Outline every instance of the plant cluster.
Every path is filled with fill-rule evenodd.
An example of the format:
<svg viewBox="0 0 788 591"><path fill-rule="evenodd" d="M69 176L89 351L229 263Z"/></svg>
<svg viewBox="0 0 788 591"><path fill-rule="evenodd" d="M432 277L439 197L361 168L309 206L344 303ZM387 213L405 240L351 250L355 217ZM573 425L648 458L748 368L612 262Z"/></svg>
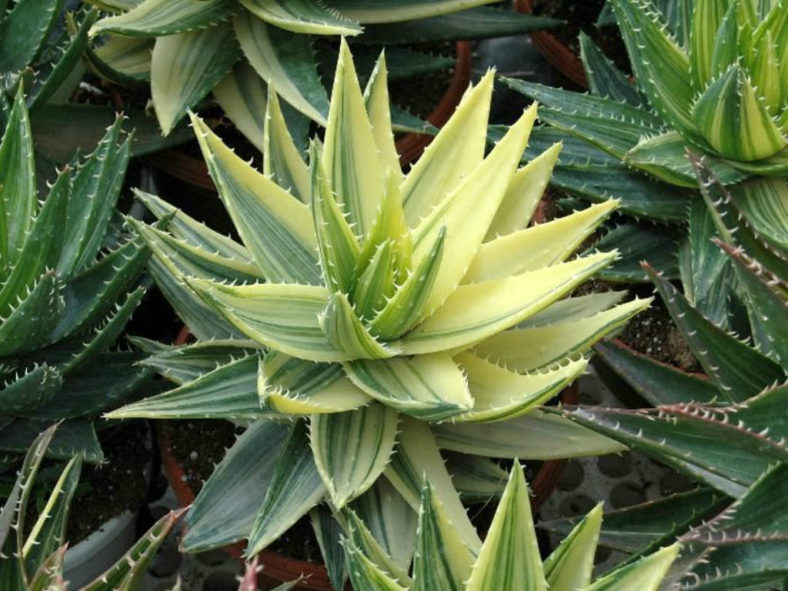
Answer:
<svg viewBox="0 0 788 591"><path fill-rule="evenodd" d="M180 549L195 553L241 543L248 563L239 590L254 591L268 551L298 522L311 525L333 587L366 590L536 590L777 589L788 581L788 418L788 90L788 4L783 0L610 0L605 18L617 24L631 62L632 77L616 68L585 34L579 40L591 95L503 77L504 84L537 101L508 126L489 126L495 71L488 71L470 86L416 163L403 172L394 132L423 128L423 122L392 105L388 79L444 69L447 60L396 44L486 37L556 25L555 21L485 6L490 1L89 0L90 10L65 13L63 0L0 2L0 495L0 588L25 591L68 588L66 527L84 464L104 461L98 435L106 425L134 419L230 421L239 433L188 508L165 515L113 566L83 589L139 589L158 548L184 515ZM522 463L618 453L634 449L692 480L696 488L640 505L535 523ZM130 188L138 201L128 213L117 209L131 157L187 140L179 121L188 116L198 148L234 230L228 237L149 188ZM614 337L654 300L601 289L599 280L652 284L699 368L695 374L660 362ZM194 339L178 346L131 335L132 351L122 348L128 321L155 283ZM640 409L577 405L566 394L596 353L597 375ZM73 104L86 91L95 103L149 81L156 122L139 109L107 121L112 106ZM227 115L263 157L247 162L205 107L210 92ZM604 572L593 568L598 545L626 556ZM537 527L564 537L549 553L537 541ZM488 502L496 505L489 525L467 510ZM546 219L541 204L553 200L559 213ZM282 591L310 583L300 578L276 588Z"/></svg>

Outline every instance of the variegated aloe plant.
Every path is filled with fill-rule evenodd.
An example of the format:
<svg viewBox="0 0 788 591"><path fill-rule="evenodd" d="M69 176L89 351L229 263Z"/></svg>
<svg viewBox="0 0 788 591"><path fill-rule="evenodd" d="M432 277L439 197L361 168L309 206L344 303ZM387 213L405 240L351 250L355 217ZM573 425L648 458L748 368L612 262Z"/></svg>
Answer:
<svg viewBox="0 0 788 591"><path fill-rule="evenodd" d="M64 562L68 545L65 536L70 506L79 481L82 459L77 455L69 461L54 484L47 501L39 511L32 526L25 524L32 514L30 502L42 461L58 427L52 426L37 437L30 447L8 498L0 510L0 587L5 591L66 590ZM140 588L141 580L158 549L184 511L180 510L166 514L116 562L99 577L82 587L82 591L103 591L124 590L133 591Z"/></svg>
<svg viewBox="0 0 788 591"><path fill-rule="evenodd" d="M385 44L479 38L523 32L558 24L552 19L483 7L494 0L330 0L318 2L311 0L90 0L94 4L116 14L100 19L91 29L91 35L104 35L104 42L93 51L92 60L101 72L117 80L150 80L153 104L163 132L167 133L213 89L214 97L240 130L259 148L262 142L265 84L273 84L284 101L310 119L325 126L330 102L317 70L320 60L313 47L316 36L363 35L363 42ZM400 51L399 55L409 68L446 68L446 62L423 53ZM400 129L422 130L422 121L401 111L395 121Z"/></svg>
<svg viewBox="0 0 788 591"><path fill-rule="evenodd" d="M355 591L403 591L410 589L441 591L452 589L471 591L505 590L564 591L656 591L679 553L680 545L675 543L629 564L614 569L592 582L592 572L602 519L602 505L598 505L581 521L546 559L542 561L533 523L527 485L519 463L515 462L486 538L479 552L469 549L429 484L422 487L414 563L410 575L397 567L392 558L385 553L358 517L349 509L341 518L347 531L343 543L350 580Z"/></svg>
<svg viewBox="0 0 788 591"><path fill-rule="evenodd" d="M486 133L493 79L492 71L466 93L458 109L408 175L401 173L390 124L385 62L382 56L363 96L347 45L342 44L325 136L311 144L308 166L291 141L274 93L268 102L263 174L239 158L196 116L191 117L208 167L245 246L209 230L155 196L139 194L157 216L173 216L168 232L138 223L139 232L153 250L152 274L200 343L182 348L160 347L147 363L182 386L115 411L109 417L254 419L203 488L192 509L185 547L198 551L248 536L250 556L265 547L324 497L340 509L385 477L412 508L417 509L423 474L427 476L466 543L475 552L480 546L441 458L439 447L459 451L459 461L496 477L496 468L483 456L549 458L622 450L558 417L546 418L533 409L549 400L585 370L587 348L649 304L645 299L617 305L623 294L609 293L563 298L617 256L613 251L567 260L573 251L617 205L610 201L544 224L527 227L561 146L556 145L522 169L517 167L537 113L529 108L485 158ZM295 419L290 430L278 423Z"/></svg>
<svg viewBox="0 0 788 591"><path fill-rule="evenodd" d="M37 434L52 422L65 420L48 452L65 460L77 452L93 463L103 459L92 421L98 414L132 395L151 371L132 365L141 358L139 353L110 350L145 293L139 281L150 252L141 239L121 229L121 219L112 219L129 157L129 140L121 141L121 118L114 123L91 155L75 160L60 171L43 204L38 202L33 142L25 99L20 90L16 96L0 146L0 451L23 453ZM2 468L17 460L10 454L3 456Z"/></svg>

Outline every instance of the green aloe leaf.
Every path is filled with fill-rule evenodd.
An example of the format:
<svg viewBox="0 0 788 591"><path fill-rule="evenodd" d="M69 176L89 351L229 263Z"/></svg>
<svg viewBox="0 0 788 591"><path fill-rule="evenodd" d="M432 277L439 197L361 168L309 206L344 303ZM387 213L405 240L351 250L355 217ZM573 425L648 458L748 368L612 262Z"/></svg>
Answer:
<svg viewBox="0 0 788 591"><path fill-rule="evenodd" d="M154 369L165 378L179 385L183 385L208 373L217 368L217 364L222 365L255 352L256 347L252 341L232 340L210 340L180 347L170 347L151 349L150 344L159 347L159 343L148 341L144 339L131 337L130 341L138 349L151 354L142 360L140 364Z"/></svg>
<svg viewBox="0 0 788 591"><path fill-rule="evenodd" d="M257 392L257 356L250 355L223 365L173 390L128 405L107 414L107 418L205 418L210 416L216 418L261 418L272 413L261 407Z"/></svg>
<svg viewBox="0 0 788 591"><path fill-rule="evenodd" d="M373 23L407 21L454 12L460 10L489 3L493 0L378 0L372 3L361 0L333 0L331 5L347 17L357 20L362 23Z"/></svg>
<svg viewBox="0 0 788 591"><path fill-rule="evenodd" d="M734 200L755 232L775 246L788 252L788 195L788 186L782 179L756 178L730 188Z"/></svg>
<svg viewBox="0 0 788 591"><path fill-rule="evenodd" d="M234 20L234 27L237 39L247 60L258 74L285 100L296 109L311 119L322 125L326 124L329 108L328 97L317 73L317 63L310 40L306 40L302 35L267 25L264 21L244 11L238 14Z"/></svg>
<svg viewBox="0 0 788 591"><path fill-rule="evenodd" d="M680 580L684 586L696 584L698 589L743 589L752 586L763 588L772 588L784 581L788 570L781 558L786 550L785 533L788 521L784 506L778 502L785 492L788 474L784 463L766 471L743 496L716 517L698 526L680 538L685 549L684 554L692 561L700 557L707 559L695 562L691 571ZM728 568L732 564L737 565L735 569Z"/></svg>
<svg viewBox="0 0 788 591"><path fill-rule="evenodd" d="M692 491L679 493L657 500L605 513L599 537L599 545L623 552L641 554L654 543L669 537L684 533L692 526L719 513L730 502L728 497L710 488L698 488ZM540 523L539 528L561 535L567 535L583 518L569 517Z"/></svg>
<svg viewBox="0 0 788 591"><path fill-rule="evenodd" d="M310 518L313 528L330 581L334 588L344 588L348 577L342 540L342 526L326 505L320 505L309 511Z"/></svg>
<svg viewBox="0 0 788 591"><path fill-rule="evenodd" d="M0 22L0 71L15 71L23 69L28 64L34 61L35 57L42 51L42 47L59 17L63 4L63 0L19 0ZM4 2L1 8L5 13L6 7Z"/></svg>
<svg viewBox="0 0 788 591"><path fill-rule="evenodd" d="M326 488L316 467L304 421L298 421L292 427L286 443L277 461L263 501L257 513L249 538L246 554L252 556L275 540L320 501L326 492Z"/></svg>
<svg viewBox="0 0 788 591"><path fill-rule="evenodd" d="M45 406L59 390L63 382L63 377L59 370L46 364L41 364L28 369L24 373L18 372L10 377L6 377L0 390L0 414L7 416L33 416L37 410Z"/></svg>
<svg viewBox="0 0 788 591"><path fill-rule="evenodd" d="M653 108L675 128L691 137L695 134L695 124L690 114L693 92L691 82L689 58L677 42L668 32L649 3L643 0L611 0L622 36L626 45L632 67L641 89L648 98Z"/></svg>
<svg viewBox="0 0 788 591"><path fill-rule="evenodd" d="M191 552L198 552L222 546L244 538L251 532L255 516L260 506L262 493L270 484L274 468L287 440L288 430L285 426L272 421L261 420L253 423L233 444L197 496L186 518L189 527L183 539L184 548Z"/></svg>
<svg viewBox="0 0 788 591"><path fill-rule="evenodd" d="M446 464L456 488L465 504L474 503L485 503L494 498L499 498L505 487L509 475L493 460L479 456L443 451L442 456L446 458Z"/></svg>
<svg viewBox="0 0 788 591"><path fill-rule="evenodd" d="M356 38L353 42L388 45L490 38L520 34L559 26L562 22L552 18L519 13L488 7L476 7L448 14L409 21L406 27L399 23L381 24L369 24L364 27L364 34Z"/></svg>
<svg viewBox="0 0 788 591"><path fill-rule="evenodd" d="M374 403L354 411L339 413L314 415L310 422L310 438L316 466L327 488L335 507L339 510L351 500L367 490L381 475L394 449L398 420L396 411L384 405Z"/></svg>
<svg viewBox="0 0 788 591"><path fill-rule="evenodd" d="M62 318L65 309L62 293L63 286L56 274L50 271L43 275L26 291L22 293L23 299L14 307L10 309L0 325L0 356L5 356L30 352L49 343L50 335Z"/></svg>
<svg viewBox="0 0 788 591"><path fill-rule="evenodd" d="M612 61L607 58L597 44L586 34L582 31L579 36L580 55L591 92L595 95L615 100L636 107L642 107L646 105L646 100L635 84L630 83L625 74L616 68Z"/></svg>
<svg viewBox="0 0 788 591"><path fill-rule="evenodd" d="M80 455L86 463L99 464L104 461L104 455L98 440L93 422L85 419L73 419L61 423L46 452L47 457L62 461L69 461L76 455ZM11 423L0 431L0 450L10 451L19 454L24 454L28 449L40 432L52 425L52 421L45 421L25 419Z"/></svg>
<svg viewBox="0 0 788 591"><path fill-rule="evenodd" d="M697 91L703 90L712 76L713 53L717 34L726 12L726 3L713 0L698 0L693 7L690 42L689 47L690 71L692 75L693 88Z"/></svg>
<svg viewBox="0 0 788 591"><path fill-rule="evenodd" d="M91 63L100 74L114 81L129 83L149 81L151 72L151 53L155 40L147 38L124 37L119 35L107 34L103 43L99 46L88 50L88 57Z"/></svg>
<svg viewBox="0 0 788 591"><path fill-rule="evenodd" d="M615 340L598 343L595 348L601 359L653 406L686 402L710 402L719 396L719 392L713 383L705 376L687 373L669 365L657 362L645 355L636 352L621 342Z"/></svg>
<svg viewBox="0 0 788 591"><path fill-rule="evenodd" d="M783 421L778 419L777 408L784 403L788 390L787 386L778 386L767 390L743 404L732 406L716 406L712 404L682 403L661 406L653 410L599 409L584 406L566 413L570 418L597 431L635 448L731 496L740 497L767 467L776 462L785 461L788 451L781 439L788 431Z"/></svg>
<svg viewBox="0 0 788 591"><path fill-rule="evenodd" d="M616 226L594 243L594 248L605 251L616 249L622 256L609 267L599 272L599 277L607 281L620 282L636 282L648 280L641 266L641 261L646 261L667 279L677 279L679 274L676 258L676 250L681 234L679 230L661 225L654 225L632 222L625 222Z"/></svg>
<svg viewBox="0 0 788 591"><path fill-rule="evenodd" d="M16 94L0 145L0 208L2 208L0 218L0 253L2 257L0 271L6 272L19 258L21 249L31 228L36 210L36 183L33 159L33 141L28 114L21 91ZM17 5L33 4L29 1Z"/></svg>
<svg viewBox="0 0 788 591"><path fill-rule="evenodd" d="M770 359L729 334L706 319L688 303L686 299L671 285L647 267L646 271L654 282L674 321L681 331L690 348L718 389L723 398L732 401L742 401L770 386L785 379L784 371Z"/></svg>
<svg viewBox="0 0 788 591"><path fill-rule="evenodd" d="M153 49L151 61L151 94L155 111L164 135L168 135L179 121L186 115L188 109L192 108L210 92L225 76L242 56L231 27L227 24L216 27L157 38Z"/></svg>
<svg viewBox="0 0 788 591"><path fill-rule="evenodd" d="M122 14L105 17L97 22L91 29L90 34L94 36L107 32L111 32L131 37L161 37L205 28L227 18L233 13L235 6L234 0L207 0L196 2L189 0L145 0Z"/></svg>

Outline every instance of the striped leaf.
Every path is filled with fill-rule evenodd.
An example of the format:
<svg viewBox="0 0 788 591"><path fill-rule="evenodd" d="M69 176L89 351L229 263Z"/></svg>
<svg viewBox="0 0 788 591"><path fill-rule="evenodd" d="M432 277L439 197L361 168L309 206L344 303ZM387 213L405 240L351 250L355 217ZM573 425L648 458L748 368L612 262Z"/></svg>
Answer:
<svg viewBox="0 0 788 591"><path fill-rule="evenodd" d="M301 35L266 25L264 21L243 10L235 17L233 23L237 39L247 60L268 85L273 87L279 95L296 109L317 123L325 125L329 109L328 97L317 73L317 63L312 51L311 43Z"/></svg>
<svg viewBox="0 0 788 591"><path fill-rule="evenodd" d="M433 288L444 255L447 231L443 226L435 239L428 256L424 257L420 263L412 269L402 284L394 293L370 323L370 330L375 334L387 339L396 338L404 334L416 324L422 316L424 307Z"/></svg>
<svg viewBox="0 0 788 591"><path fill-rule="evenodd" d="M368 404L371 400L368 396L345 377L341 367L337 364L316 363L295 358L273 351L268 351L258 370L258 394L265 405L281 413L304 415L350 411Z"/></svg>
<svg viewBox="0 0 788 591"><path fill-rule="evenodd" d="M319 319L329 300L329 294L323 287L292 284L261 284L242 286L231 286L193 279L186 281L200 296L241 332L263 345L290 355L311 361L343 361L353 358L346 353L335 348L324 334Z"/></svg>
<svg viewBox="0 0 788 591"><path fill-rule="evenodd" d="M264 174L272 177L279 186L288 190L302 202L307 203L311 200L311 182L308 168L294 142L286 123L277 93L269 87L268 92L268 99L263 110L265 117L262 142L260 147L263 152L263 160ZM259 77L255 77L259 82Z"/></svg>
<svg viewBox="0 0 788 591"><path fill-rule="evenodd" d="M92 37L103 33L111 32L130 37L159 37L182 33L205 28L229 17L236 6L234 0L207 0L196 2L189 0L144 0L127 12L118 15L105 17L94 24L90 31Z"/></svg>
<svg viewBox="0 0 788 591"><path fill-rule="evenodd" d="M343 537L342 543L345 554L345 558L353 589L357 591L407 591L407 588L402 586L365 555L363 551L357 546L353 540Z"/></svg>
<svg viewBox="0 0 788 591"><path fill-rule="evenodd" d="M560 367L543 372L523 375L510 371L465 351L456 358L467 378L469 391L473 399L473 409L451 418L455 422L466 422L494 421L510 419L525 413L536 406L547 402L584 372L589 361L584 358L574 361L569 361Z"/></svg>
<svg viewBox="0 0 788 591"><path fill-rule="evenodd" d="M469 170L474 170L483 159L486 140L485 134L489 113L493 81L493 73L488 73L476 85L465 93L454 114L430 144L409 172L401 186L402 201L404 205L408 224L414 226L452 191L457 187Z"/></svg>
<svg viewBox="0 0 788 591"><path fill-rule="evenodd" d="M443 423L432 427L437 444L441 448L472 455L515 459L521 457L545 460L619 453L626 450L626 446L556 415L534 410L527 414L507 421L487 423Z"/></svg>
<svg viewBox="0 0 788 591"><path fill-rule="evenodd" d="M523 229L528 225L549 181L563 145L557 142L538 155L514 174L495 215L485 237L485 243L492 241L499 236L504 236Z"/></svg>
<svg viewBox="0 0 788 591"><path fill-rule="evenodd" d="M246 61L241 61L220 81L213 86L212 91L214 97L224 113L255 147L267 154L267 150L264 150L264 129L267 110L266 87L263 81ZM276 182L286 188L288 184ZM268 170L264 170L265 174L270 174Z"/></svg>
<svg viewBox="0 0 788 591"><path fill-rule="evenodd" d="M320 327L326 338L336 350L344 352L347 359L385 359L397 354L397 346L389 346L378 341L370 332L355 312L346 295L340 293L330 295L328 303L319 319Z"/></svg>
<svg viewBox="0 0 788 591"><path fill-rule="evenodd" d="M401 357L384 360L355 360L343 365L350 380L370 396L402 412L426 421L437 421L470 410L473 406L473 401L462 371L448 355L438 354Z"/></svg>
<svg viewBox="0 0 788 591"><path fill-rule="evenodd" d="M370 489L352 502L353 511L386 553L401 570L408 570L413 557L417 522L417 514L386 478L378 478Z"/></svg>
<svg viewBox="0 0 788 591"><path fill-rule="evenodd" d="M569 257L577 248L618 206L618 202L611 200L548 222L514 232L482 244L463 278L463 283L477 283L506 277L550 266Z"/></svg>
<svg viewBox="0 0 788 591"><path fill-rule="evenodd" d="M732 197L747 221L752 225L753 231L767 240L772 244L788 252L788 185L782 179L758 178L740 184L731 188Z"/></svg>
<svg viewBox="0 0 788 591"><path fill-rule="evenodd" d="M247 536L251 530L256 513L260 506L261 492L267 489L271 481L274 467L288 437L288 427L272 421L260 420L255 422L235 441L196 497L186 519L188 528L182 542L185 550L192 552L204 551L237 541Z"/></svg>
<svg viewBox="0 0 788 591"><path fill-rule="evenodd" d="M403 416L397 451L384 474L396 489L415 511L419 509L421 492L425 482L429 482L434 494L441 502L448 518L453 524L464 543L473 554L478 553L481 543L477 534L467 515L449 475L429 427L425 423Z"/></svg>
<svg viewBox="0 0 788 591"><path fill-rule="evenodd" d="M249 535L247 548L245 554L250 557L255 555L280 536L319 502L326 492L325 486L316 467L310 446L305 421L298 421L293 425L283 449L276 462L271 480Z"/></svg>
<svg viewBox="0 0 788 591"><path fill-rule="evenodd" d="M494 460L479 456L443 451L442 456L446 458L446 464L456 488L465 504L476 503L486 503L495 498L499 498L505 487L509 475Z"/></svg>
<svg viewBox="0 0 788 591"><path fill-rule="evenodd" d="M362 30L360 26L332 8L326 6L322 3L316 3L309 0L284 1L280 0L241 0L241 4L254 15L272 25L284 29L298 33L303 33L319 35L358 35Z"/></svg>
<svg viewBox="0 0 788 591"><path fill-rule="evenodd" d="M405 354L419 354L445 350L461 350L516 324L560 298L589 276L610 263L616 257L615 253L599 253L543 269L483 283L464 285L455 290L438 310L403 339L401 348Z"/></svg>
<svg viewBox="0 0 788 591"><path fill-rule="evenodd" d="M309 514L314 533L318 543L328 576L333 588L344 588L347 581L348 575L342 541L342 526L326 505L320 505L312 509Z"/></svg>
<svg viewBox="0 0 788 591"><path fill-rule="evenodd" d="M648 307L651 299L635 299L629 302L601 311L589 310L588 315L569 317L546 316L544 321L536 321L527 325L501 332L481 342L474 347L474 353L512 371L525 372L548 366L553 363L585 353L597 341L620 328L631 318ZM555 313L568 311L574 298L555 303L546 309L546 314L555 308Z"/></svg>
<svg viewBox="0 0 788 591"><path fill-rule="evenodd" d="M666 574L678 555L681 547L678 542L664 548L629 565L619 568L599 579L587 588L588 591L626 591L630 589L636 589L646 591L655 591L660 588Z"/></svg>
<svg viewBox="0 0 788 591"><path fill-rule="evenodd" d="M726 3L718 0L696 0L692 13L692 20L689 50L690 70L692 77L693 88L697 91L704 89L713 76L712 69L713 52L718 31L726 12Z"/></svg>
<svg viewBox="0 0 788 591"><path fill-rule="evenodd" d="M394 246L390 240L380 243L364 270L357 278L352 297L354 304L354 309L361 319L368 319L375 317L386 305L387 301L394 293L396 277Z"/></svg>
<svg viewBox="0 0 788 591"><path fill-rule="evenodd" d="M0 144L0 256L0 276L4 274L17 261L32 224L36 210L36 183L33 158L33 141L28 114L21 90L16 95Z"/></svg>
<svg viewBox="0 0 788 591"><path fill-rule="evenodd" d="M177 388L123 407L107 414L109 418L224 418L228 419L251 418L261 418L273 414L261 408L257 392L257 356L251 355L223 365Z"/></svg>
<svg viewBox="0 0 788 591"><path fill-rule="evenodd" d="M403 177L391 127L391 111L388 87L388 73L385 53L381 52L370 75L364 94L365 107L372 127L373 137L378 150L384 172L395 177L398 186Z"/></svg>
<svg viewBox="0 0 788 591"><path fill-rule="evenodd" d="M327 181L348 217L348 222L357 235L366 235L373 224L383 198L383 172L372 128L369 120L353 62L347 43L343 39L341 43L334 81L322 157L322 163Z"/></svg>
<svg viewBox="0 0 788 591"><path fill-rule="evenodd" d="M114 80L127 82L132 81L144 81L150 79L151 65L151 53L154 43L153 39L126 37L110 34L106 34L104 43L94 49L89 50L88 55L92 63L100 73Z"/></svg>
<svg viewBox="0 0 788 591"><path fill-rule="evenodd" d="M786 147L788 143L742 68L735 64L706 88L703 93L695 102L691 110L699 129L714 149L726 158L748 161L763 159L773 155Z"/></svg>
<svg viewBox="0 0 788 591"><path fill-rule="evenodd" d="M318 246L325 284L332 290L343 293L350 293L353 289L356 278L354 273L360 257L360 246L353 229L354 223L345 217L346 204L343 204L336 198L323 164L320 160L316 143L310 145L310 172L312 191L312 210L314 225L318 239Z"/></svg>
<svg viewBox="0 0 788 591"><path fill-rule="evenodd" d="M590 583L594 564L594 560L602 522L602 504L600 503L585 516L544 562L543 568L548 586L551 591L574 591L578 589L585 589Z"/></svg>
<svg viewBox="0 0 788 591"><path fill-rule="evenodd" d="M462 591L470 573L473 556L448 518L440 501L434 494L428 481L422 489L413 572L413 580L412 591L429 591L437 589L449 591Z"/></svg>
<svg viewBox="0 0 788 591"><path fill-rule="evenodd" d="M192 245L214 253L225 258L235 260L238 264L242 264L248 273L253 273L256 268L249 253L244 247L228 237L211 229L157 196L135 189L134 196L145 205L157 219L168 218L167 230L176 237L185 241Z"/></svg>
<svg viewBox="0 0 788 591"><path fill-rule="evenodd" d="M374 2L367 2L363 0L332 0L331 5L344 15L362 23L384 23L415 20L449 13L489 3L494 0L378 0Z"/></svg>
<svg viewBox="0 0 788 591"><path fill-rule="evenodd" d="M466 591L485 591L489 589L507 589L513 591L546 591L547 587L535 532L526 482L519 462L515 461L506 487L478 557L466 586Z"/></svg>
<svg viewBox="0 0 788 591"><path fill-rule="evenodd" d="M366 491L381 475L393 451L397 430L397 412L381 404L374 403L354 411L331 414L314 415L311 419L310 439L317 468L336 508L341 509L350 501Z"/></svg>
<svg viewBox="0 0 788 591"><path fill-rule="evenodd" d="M216 369L218 364L223 365L255 352L256 346L253 341L229 340L211 340L180 347L173 347L160 350L142 360L140 364L154 369L161 375L170 381L180 385L190 382ZM149 342L143 342L139 339L133 339L132 343L139 349L143 349Z"/></svg>
<svg viewBox="0 0 788 591"><path fill-rule="evenodd" d="M536 117L536 109L532 107L525 112L486 158L413 229L413 256L415 264L430 256L436 239L444 226L446 230L446 249L452 256L442 259L430 293L422 311L422 318L431 315L455 290L485 236L508 187L510 178L520 160ZM482 192L486 198L480 203L478 197Z"/></svg>
<svg viewBox="0 0 788 591"><path fill-rule="evenodd" d="M207 164L224 204L245 244L265 276L271 281L301 282L311 284L321 283L316 250L317 243L308 207L280 188L270 179L259 173L235 154L213 133L201 119L192 114L191 119Z"/></svg>

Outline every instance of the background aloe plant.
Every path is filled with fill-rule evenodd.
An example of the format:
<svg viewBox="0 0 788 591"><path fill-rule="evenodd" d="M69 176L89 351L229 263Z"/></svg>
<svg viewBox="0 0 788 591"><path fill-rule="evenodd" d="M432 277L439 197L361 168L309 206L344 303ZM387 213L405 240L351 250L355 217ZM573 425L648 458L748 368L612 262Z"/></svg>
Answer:
<svg viewBox="0 0 788 591"><path fill-rule="evenodd" d="M30 511L29 504L39 470L57 429L55 424L36 437L29 449L11 492L0 513L0 585L10 591L31 591L39 589L65 589L64 572L64 560L68 544L65 538L69 510L79 481L82 462L81 456L74 456L61 472L43 508L36 515ZM138 590L143 575L156 552L183 512L179 510L165 515L148 530L127 553L98 578L83 587L83 591ZM31 527L25 524L32 515L36 522Z"/></svg>
<svg viewBox="0 0 788 591"><path fill-rule="evenodd" d="M559 591L592 590L631 590L656 591L681 549L678 543L663 548L630 564L614 569L592 583L591 579L597 543L602 522L602 507L598 504L542 562L533 524L527 486L520 464L516 461L481 550L475 552L468 548L428 484L422 488L419 511L415 558L411 574L392 567L393 561L380 547L352 511L347 510L341 518L347 528L343 543L351 583L356 591L398 591L408 589L442 590L447 589L484 590L493 589Z"/></svg>
<svg viewBox="0 0 788 591"><path fill-rule="evenodd" d="M133 394L151 371L132 365L142 357L137 353L110 350L145 293L139 279L150 253L141 239L125 231L114 213L129 157L129 140L121 138L122 118L116 121L90 156L78 158L60 171L44 203L38 203L33 143L25 100L21 92L17 93L0 146L0 450L23 453L39 432L54 421L65 420L48 452L66 460L77 452L93 463L103 460L92 418ZM2 460L4 469L17 460L11 453Z"/></svg>
<svg viewBox="0 0 788 591"><path fill-rule="evenodd" d="M622 448L559 417L547 417L535 410L585 370L587 348L649 304L641 299L618 305L621 292L560 299L616 257L615 253L597 253L566 262L570 254L617 205L611 201L541 225L527 228L561 146L554 146L527 167L517 168L537 111L528 109L492 151L484 158L492 72L467 92L457 111L409 174L401 174L391 132L385 62L382 56L363 96L347 45L342 44L325 136L311 145L308 166L292 142L274 93L269 94L263 175L232 153L199 117L191 117L209 169L245 246L213 232L153 195L138 194L156 216L172 216L168 232L139 223L135 226L154 252L150 272L200 342L176 349L139 341L156 353L145 363L181 385L174 390L112 412L109 417L253 419L194 502L184 546L196 552L248 536L250 556L266 546L325 497L338 509L360 497L387 494L394 509L383 516L371 501L367 509L384 524L413 522L406 517L417 508L424 473L470 549L480 547L438 449L457 450L456 463L481 467L476 473L498 475L485 456L549 458L616 451ZM400 560L410 561L409 551L398 551ZM299 419L287 429L280 420ZM261 504L258 491L268 489Z"/></svg>
<svg viewBox="0 0 788 591"><path fill-rule="evenodd" d="M158 0L130 1L94 1L100 8L120 13L100 19L91 29L91 35L104 35L104 43L93 50L92 61L102 73L120 81L149 80L153 102L162 130L166 135L189 108L193 108L211 91L226 113L255 146L261 147L266 83L275 86L280 97L296 110L287 116L293 121L296 111L324 126L328 115L329 102L317 68L326 55L317 56L313 47L316 36L358 35L361 42L386 44L480 38L524 32L557 24L555 20L482 7L492 0L453 0L393 2L366 1L294 2ZM395 47L390 50L394 70L404 74L446 68L445 59ZM395 123L400 130L421 130L423 122L403 111L394 111Z"/></svg>

